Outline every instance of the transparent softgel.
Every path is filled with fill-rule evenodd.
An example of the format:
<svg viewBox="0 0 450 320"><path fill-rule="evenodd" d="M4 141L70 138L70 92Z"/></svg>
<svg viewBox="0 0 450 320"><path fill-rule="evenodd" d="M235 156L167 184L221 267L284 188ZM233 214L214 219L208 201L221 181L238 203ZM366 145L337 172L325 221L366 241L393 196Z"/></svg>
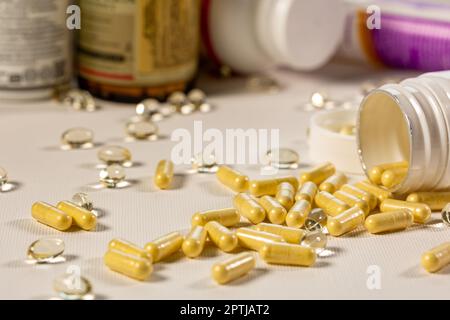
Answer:
<svg viewBox="0 0 450 320"><path fill-rule="evenodd" d="M126 127L126 131L129 136L135 139L140 140L152 140L157 138L158 128L156 124L150 121L143 119L133 119L127 123Z"/></svg>
<svg viewBox="0 0 450 320"><path fill-rule="evenodd" d="M116 187L123 182L124 182L126 177L125 170L122 166L118 165L111 165L106 168L102 170L101 171L99 176L100 178L100 182L104 184L106 187L110 188L114 188Z"/></svg>
<svg viewBox="0 0 450 320"><path fill-rule="evenodd" d="M84 128L74 128L66 130L62 135L61 140L63 149L80 149L91 148L93 145L93 141L94 135L91 129Z"/></svg>
<svg viewBox="0 0 450 320"><path fill-rule="evenodd" d="M29 247L27 253L27 257L32 261L39 263L50 263L62 255L65 249L65 245L63 240L56 238L47 238L43 239L40 239L32 243Z"/></svg>
<svg viewBox="0 0 450 320"><path fill-rule="evenodd" d="M267 152L266 156L270 166L281 169L290 169L297 168L299 160L299 156L297 152L291 149L287 148L278 148L276 149L272 149Z"/></svg>
<svg viewBox="0 0 450 320"><path fill-rule="evenodd" d="M86 193L76 193L72 198L72 202L81 207L87 210L92 211L93 209L93 202L90 198Z"/></svg>
<svg viewBox="0 0 450 320"><path fill-rule="evenodd" d="M67 300L82 300L86 298L91 295L92 287L91 283L85 278L76 273L74 269L74 273L67 273L60 276L55 279L53 285L55 291L60 298Z"/></svg>
<svg viewBox="0 0 450 320"><path fill-rule="evenodd" d="M127 148L119 146L112 145L102 147L99 151L98 156L99 160L108 165L119 164L123 166L127 166L131 164L132 157L131 153Z"/></svg>

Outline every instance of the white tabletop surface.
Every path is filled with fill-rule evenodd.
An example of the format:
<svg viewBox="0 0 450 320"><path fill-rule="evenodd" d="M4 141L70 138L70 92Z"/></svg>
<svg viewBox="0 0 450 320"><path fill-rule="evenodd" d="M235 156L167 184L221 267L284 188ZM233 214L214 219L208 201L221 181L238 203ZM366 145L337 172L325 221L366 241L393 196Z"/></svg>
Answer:
<svg viewBox="0 0 450 320"><path fill-rule="evenodd" d="M95 292L100 299L293 299L348 298L364 299L401 298L450 298L450 268L430 276L419 265L421 253L450 239L450 229L438 221L439 215L434 213L432 222L424 226L416 226L406 231L380 236L371 235L361 230L340 238L328 237L328 256L320 257L315 265L309 268L269 266L258 259L257 268L247 277L225 286L218 286L209 278L212 264L223 259L227 255L209 247L202 257L192 260L179 256L167 262L158 263L150 279L144 282L135 281L107 269L101 261L108 242L117 236L141 245L161 235L176 230L188 230L192 213L197 211L231 206L233 193L219 184L212 174L186 174L187 166L175 168L179 176L174 190L160 191L153 186L152 177L156 164L160 159L169 157L171 148L175 144L170 139L171 132L177 128L193 129L193 120L202 120L204 128L230 128L280 128L282 145L297 150L302 157L302 166L309 165L306 134L310 114L302 111L302 105L313 91L323 89L334 99L348 99L358 93L363 80L404 77L415 73L378 71L334 65L316 73L304 74L283 70L274 71L271 75L282 84L283 90L273 94L246 91L240 78L221 81L204 75L200 82L216 109L211 113L186 116L178 115L159 123L161 133L165 138L152 142L124 142L124 123L135 112L131 106L102 102L102 109L94 113L72 112L54 102L15 103L0 101L0 165L6 169L17 189L0 194L0 299L47 299L55 296L52 286L54 278L66 272L68 267L73 265L81 268L82 275L91 281ZM127 170L130 187L118 190L92 188L98 183L97 148L79 151L63 151L59 149L60 133L76 125L91 128L95 133L95 141L99 144L120 144L130 148L137 165ZM88 192L101 212L98 229L92 232L78 231L61 233L32 220L30 209L34 201L45 201L51 203L70 198L78 191ZM27 247L36 239L54 236L64 239L66 263L48 265L32 265L25 263ZM381 276L381 289L368 290L368 267L373 265L377 266ZM259 166L238 166L252 177L259 177Z"/></svg>

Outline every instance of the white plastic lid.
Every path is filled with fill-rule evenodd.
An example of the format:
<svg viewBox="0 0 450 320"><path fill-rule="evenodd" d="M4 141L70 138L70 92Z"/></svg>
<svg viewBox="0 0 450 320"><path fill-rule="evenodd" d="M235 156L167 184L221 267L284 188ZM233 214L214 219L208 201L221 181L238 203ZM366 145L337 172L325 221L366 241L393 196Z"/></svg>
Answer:
<svg viewBox="0 0 450 320"><path fill-rule="evenodd" d="M301 70L311 70L319 68L329 61L336 53L343 38L345 27L345 4L340 0L316 0L312 1L298 0L260 0L256 15L256 31L259 41L266 52L272 56L279 63Z"/></svg>
<svg viewBox="0 0 450 320"><path fill-rule="evenodd" d="M356 135L346 135L339 132L339 128L351 124L356 126L357 112L357 108L354 109L338 109L327 111L318 112L312 116L310 121L309 144L309 153L311 160L315 163L321 163L329 161L335 164L338 171L354 174L363 174L363 172L357 150Z"/></svg>

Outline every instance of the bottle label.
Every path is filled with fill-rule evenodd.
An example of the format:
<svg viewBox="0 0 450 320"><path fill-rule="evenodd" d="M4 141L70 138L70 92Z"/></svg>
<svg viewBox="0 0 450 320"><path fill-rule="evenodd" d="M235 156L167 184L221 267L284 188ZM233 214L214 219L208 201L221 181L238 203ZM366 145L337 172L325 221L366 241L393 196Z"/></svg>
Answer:
<svg viewBox="0 0 450 320"><path fill-rule="evenodd" d="M155 86L191 80L196 72L199 41L199 0L117 0L113 1L95 0L81 0L82 24L79 43L79 71L81 76L87 79L113 85L138 86Z"/></svg>
<svg viewBox="0 0 450 320"><path fill-rule="evenodd" d="M70 0L45 0L41 1L19 0L2 0L0 4L0 89L34 89L50 87L69 81L72 73L72 51L70 30L66 27L66 12Z"/></svg>

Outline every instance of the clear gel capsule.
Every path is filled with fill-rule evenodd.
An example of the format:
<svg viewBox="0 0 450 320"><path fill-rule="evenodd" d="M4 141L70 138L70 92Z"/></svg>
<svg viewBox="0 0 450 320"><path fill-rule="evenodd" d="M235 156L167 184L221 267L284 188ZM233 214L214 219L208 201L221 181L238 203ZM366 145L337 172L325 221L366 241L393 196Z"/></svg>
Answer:
<svg viewBox="0 0 450 320"><path fill-rule="evenodd" d="M65 300L82 300L92 293L92 286L90 282L85 278L81 276L74 274L70 273L66 273L56 278L53 283L53 287L55 291L59 297Z"/></svg>
<svg viewBox="0 0 450 320"><path fill-rule="evenodd" d="M347 181L347 177L342 173L336 173L326 179L320 184L319 188L321 191L325 191L331 193L331 194L340 189Z"/></svg>
<svg viewBox="0 0 450 320"><path fill-rule="evenodd" d="M226 227L232 227L240 222L240 216L235 208L227 208L223 209L219 209L211 210L200 212L195 213L192 217L191 222L192 226L202 226L206 225L209 221L216 221L222 225Z"/></svg>
<svg viewBox="0 0 450 320"><path fill-rule="evenodd" d="M315 201L316 205L320 208L329 216L336 216L349 209L350 208L346 203L341 200L337 199L336 197L329 193L325 191L322 191L316 194Z"/></svg>
<svg viewBox="0 0 450 320"><path fill-rule="evenodd" d="M8 181L8 177L7 172L4 168L0 167L0 190L1 192L1 187L7 183Z"/></svg>
<svg viewBox="0 0 450 320"><path fill-rule="evenodd" d="M291 183L286 182L282 182L282 183L278 185L277 190L276 196L275 197L278 202L287 210L288 210L293 206L295 199L295 190Z"/></svg>
<svg viewBox="0 0 450 320"><path fill-rule="evenodd" d="M216 173L218 170L218 165L216 159L216 157L212 154L198 153L200 154L195 155L191 160L191 164L192 168L195 172L202 173Z"/></svg>
<svg viewBox="0 0 450 320"><path fill-rule="evenodd" d="M365 215L363 211L358 207L354 207L345 211L338 215L333 217L329 217L327 221L327 228L329 233L333 236L340 236L353 230L364 223Z"/></svg>
<svg viewBox="0 0 450 320"><path fill-rule="evenodd" d="M136 280L143 281L147 279L152 274L153 268L151 261L147 259L144 259L138 256L125 253L121 251L115 250L108 250L104 256L104 262L107 267L116 272L120 273Z"/></svg>
<svg viewBox="0 0 450 320"><path fill-rule="evenodd" d="M260 257L266 262L270 264L290 265L303 266L310 266L314 264L316 260L316 254L314 249L293 244L285 243L268 243L263 245L259 251Z"/></svg>
<svg viewBox="0 0 450 320"><path fill-rule="evenodd" d="M114 239L109 242L108 246L108 250L116 250L122 252L126 254L133 255L141 258L146 259L152 262L152 255L147 251L132 243L125 240L119 239Z"/></svg>
<svg viewBox="0 0 450 320"><path fill-rule="evenodd" d="M259 199L258 200L259 204L263 207L270 222L274 224L283 224L285 221L287 214L286 208L282 206L277 200L270 196L264 196Z"/></svg>
<svg viewBox="0 0 450 320"><path fill-rule="evenodd" d="M206 94L201 90L197 88L196 88L189 91L187 97L190 103L194 104L196 107L197 109L201 105L206 102Z"/></svg>
<svg viewBox="0 0 450 320"><path fill-rule="evenodd" d="M384 200L392 198L393 196L392 192L381 187L375 185L367 181L361 181L354 184L356 185L354 186L362 190L370 193L375 196L378 200L380 202L384 201Z"/></svg>
<svg viewBox="0 0 450 320"><path fill-rule="evenodd" d="M179 112L182 106L189 102L186 96L183 92L179 91L176 91L169 95L168 100L167 98L167 103L175 108Z"/></svg>
<svg viewBox="0 0 450 320"><path fill-rule="evenodd" d="M107 165L118 164L124 166L128 166L131 162L132 156L130 151L126 148L119 146L113 145L105 146L101 148L98 152L98 159Z"/></svg>
<svg viewBox="0 0 450 320"><path fill-rule="evenodd" d="M56 258L62 255L65 249L65 244L63 240L56 238L46 238L44 239L40 239L32 243L29 247L27 251L27 257L32 260L38 263L51 263Z"/></svg>
<svg viewBox="0 0 450 320"><path fill-rule="evenodd" d="M295 199L297 201L301 200L305 200L309 202L309 203L313 203L316 194L318 189L316 184L312 182L308 181L307 181L300 187L296 194Z"/></svg>
<svg viewBox="0 0 450 320"><path fill-rule="evenodd" d="M129 136L135 139L140 140L153 140L157 138L158 132L158 128L156 124L150 121L143 119L136 119L129 121L126 125L126 131Z"/></svg>
<svg viewBox="0 0 450 320"><path fill-rule="evenodd" d="M161 189L165 189L169 188L172 182L174 174L174 165L172 161L168 160L161 160L158 164L155 171L154 182L154 183L157 187Z"/></svg>
<svg viewBox="0 0 450 320"><path fill-rule="evenodd" d="M295 228L302 228L305 223L307 217L311 210L311 203L305 200L299 200L292 206L288 213L286 217L286 222L287 226Z"/></svg>
<svg viewBox="0 0 450 320"><path fill-rule="evenodd" d="M152 255L152 259L154 263L163 260L168 257L177 252L181 247L185 238L181 234L177 232L173 232L156 239L150 242L145 245L145 249Z"/></svg>
<svg viewBox="0 0 450 320"><path fill-rule="evenodd" d="M93 201L90 198L86 193L76 193L72 198L72 202L77 205L87 210L92 211L94 207L93 205Z"/></svg>
<svg viewBox="0 0 450 320"><path fill-rule="evenodd" d="M73 128L64 132L61 137L62 148L67 150L70 149L81 149L92 148L93 146L94 133L90 129L84 128Z"/></svg>
<svg viewBox="0 0 450 320"><path fill-rule="evenodd" d="M415 223L424 223L428 221L431 216L431 210L429 206L425 204L421 203L416 203L398 200L392 199L388 199L383 201L380 205L380 212L396 211L404 209L410 210L413 215Z"/></svg>
<svg viewBox="0 0 450 320"><path fill-rule="evenodd" d="M266 213L263 207L259 203L256 198L248 194L244 193L240 193L235 196L233 202L234 206L237 210L240 215L248 219L252 224L257 224L263 221L266 217Z"/></svg>
<svg viewBox="0 0 450 320"><path fill-rule="evenodd" d="M125 170L121 165L113 164L101 170L99 175L100 181L102 184L109 188L115 188L124 181L126 177Z"/></svg>
<svg viewBox="0 0 450 320"><path fill-rule="evenodd" d="M210 221L204 226L208 234L209 239L221 250L225 252L229 252L234 250L238 244L238 239L234 231L230 230L216 221Z"/></svg>
<svg viewBox="0 0 450 320"><path fill-rule="evenodd" d="M149 121L156 121L154 122L161 121L164 117L164 116L160 111L160 106L159 102L155 99L146 99L137 104L136 107L136 112L137 116L141 117Z"/></svg>
<svg viewBox="0 0 450 320"><path fill-rule="evenodd" d="M279 148L275 149L272 149L267 152L266 155L269 165L274 168L281 169L294 169L298 167L299 160L299 156L297 152L291 149L287 148Z"/></svg>
<svg viewBox="0 0 450 320"><path fill-rule="evenodd" d="M411 202L417 202L427 204L431 210L442 210L450 201L450 192L438 191L433 192L420 192L412 193L407 197L406 201Z"/></svg>
<svg viewBox="0 0 450 320"><path fill-rule="evenodd" d="M329 101L328 95L322 92L315 92L311 94L310 101L311 106L317 109L321 109L325 107L326 102Z"/></svg>
<svg viewBox="0 0 450 320"><path fill-rule="evenodd" d="M240 246L248 249L256 251L260 250L262 246L266 243L277 242L286 242L282 237L278 235L249 228L237 228L236 233L238 240Z"/></svg>
<svg viewBox="0 0 450 320"><path fill-rule="evenodd" d="M432 273L436 272L440 270L446 266L450 264L450 242L446 242L424 253L421 258L421 263L424 269L429 272Z"/></svg>
<svg viewBox="0 0 450 320"><path fill-rule="evenodd" d="M249 185L249 180L248 176L243 174L238 171L231 168L227 166L220 166L216 174L218 180L224 185L236 192L247 192Z"/></svg>
<svg viewBox="0 0 450 320"><path fill-rule="evenodd" d="M381 178L381 182L384 187L388 188L392 188L402 183L406 176L408 172L408 167L404 167L406 168L395 168L389 169L384 171Z"/></svg>
<svg viewBox="0 0 450 320"><path fill-rule="evenodd" d="M241 277L249 273L255 267L256 263L255 257L250 253L244 252L237 255L233 256L229 258L224 261L214 264L212 268L212 278L219 284L225 284Z"/></svg>
<svg viewBox="0 0 450 320"><path fill-rule="evenodd" d="M372 210L377 206L378 202L377 198L372 194L368 192L349 184L344 184L346 185L342 186L340 190L349 194L353 195L366 202L369 204L370 210Z"/></svg>
<svg viewBox="0 0 450 320"><path fill-rule="evenodd" d="M58 230L64 231L70 228L72 224L72 217L63 212L57 208L46 203L42 202L37 202L33 204L31 211L33 218L42 223Z"/></svg>
<svg viewBox="0 0 450 320"><path fill-rule="evenodd" d="M442 209L441 213L441 217L444 223L448 226L450 226L450 203L449 203Z"/></svg>
<svg viewBox="0 0 450 320"><path fill-rule="evenodd" d="M368 172L368 176L371 182L379 186L382 182L382 176L384 172L384 171L397 168L407 168L409 165L408 161L401 161L399 162L398 162L382 164L372 167Z"/></svg>
<svg viewBox="0 0 450 320"><path fill-rule="evenodd" d="M85 230L89 231L95 229L97 221L96 216L92 212L67 201L62 201L57 204L57 208L68 215L72 217L72 221L79 227Z"/></svg>
<svg viewBox="0 0 450 320"><path fill-rule="evenodd" d="M328 162L325 163L320 165L308 171L300 173L300 180L299 178L300 185L303 185L305 182L310 181L316 184L316 185L320 185L322 182L335 173L335 167L332 163Z"/></svg>
<svg viewBox="0 0 450 320"><path fill-rule="evenodd" d="M254 196L259 197L265 195L269 195L274 196L277 192L278 185L284 182L289 182L296 190L298 187L298 181L295 177L291 176L286 176L288 177L283 177L270 179L258 180L254 180L250 181L249 186L249 192Z"/></svg>
<svg viewBox="0 0 450 320"><path fill-rule="evenodd" d="M333 196L347 204L350 207L358 206L360 209L364 211L366 216L369 214L370 210L368 203L361 199L351 194L345 192L341 190L334 192Z"/></svg>
<svg viewBox="0 0 450 320"><path fill-rule="evenodd" d="M182 245L182 250L187 257L191 258L195 258L201 255L205 246L206 241L207 237L207 231L205 227L201 226L194 226L191 230L185 239Z"/></svg>
<svg viewBox="0 0 450 320"><path fill-rule="evenodd" d="M402 210L398 211L393 211L382 213L374 214L370 216L366 219L364 224L366 229L373 234L403 230L407 228L413 224L413 216L409 210Z"/></svg>
<svg viewBox="0 0 450 320"><path fill-rule="evenodd" d="M324 211L320 208L315 208L308 215L304 224L305 229L309 231L313 231L320 230L320 232L325 225L326 227L327 220L327 216Z"/></svg>
<svg viewBox="0 0 450 320"><path fill-rule="evenodd" d="M63 98L63 103L67 106L75 110L91 112L95 111L97 109L97 105L92 95L88 91L77 89L72 89L67 92Z"/></svg>

